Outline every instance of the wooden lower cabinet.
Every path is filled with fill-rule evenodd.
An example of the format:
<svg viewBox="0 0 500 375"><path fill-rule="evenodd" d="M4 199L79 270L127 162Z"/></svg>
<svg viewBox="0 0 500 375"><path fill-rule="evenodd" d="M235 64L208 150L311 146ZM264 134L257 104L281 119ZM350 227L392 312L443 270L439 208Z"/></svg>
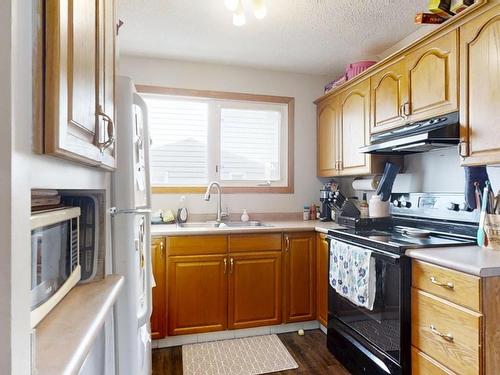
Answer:
<svg viewBox="0 0 500 375"><path fill-rule="evenodd" d="M227 326L227 256L223 255L179 256L168 257L168 335L174 335L198 333L225 330Z"/></svg>
<svg viewBox="0 0 500 375"><path fill-rule="evenodd" d="M229 299L228 304L229 322L228 329L237 329L279 324L282 320L281 307L282 296L281 273L281 252L264 252L258 253L233 254L229 258Z"/></svg>
<svg viewBox="0 0 500 375"><path fill-rule="evenodd" d="M164 238L153 238L151 251L153 272L156 285L152 291L152 302L153 306L151 318L151 333L152 339L160 339L166 337L167 320L166 309L167 305L166 300L167 296L166 285L166 251Z"/></svg>
<svg viewBox="0 0 500 375"><path fill-rule="evenodd" d="M328 307L329 263L329 248L328 243L324 234L318 234L316 239L317 249L316 283L317 314L317 318L322 325L326 327L328 322Z"/></svg>
<svg viewBox="0 0 500 375"><path fill-rule="evenodd" d="M284 257L285 261L284 282L284 288L285 292L284 303L285 323L313 320L316 318L316 278L315 274L316 266L316 251L315 238L316 234L313 232L306 232L302 233L286 233L284 236Z"/></svg>
<svg viewBox="0 0 500 375"><path fill-rule="evenodd" d="M412 347L411 351L412 369L412 375L455 375L455 373L445 367L427 355L420 351L416 348Z"/></svg>

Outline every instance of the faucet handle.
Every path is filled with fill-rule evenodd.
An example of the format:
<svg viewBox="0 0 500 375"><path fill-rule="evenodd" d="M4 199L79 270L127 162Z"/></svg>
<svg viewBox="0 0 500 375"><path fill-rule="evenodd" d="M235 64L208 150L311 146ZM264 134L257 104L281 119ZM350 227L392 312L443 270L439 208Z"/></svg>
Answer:
<svg viewBox="0 0 500 375"><path fill-rule="evenodd" d="M221 212L221 218L228 218L230 215L229 207L226 206L226 210Z"/></svg>

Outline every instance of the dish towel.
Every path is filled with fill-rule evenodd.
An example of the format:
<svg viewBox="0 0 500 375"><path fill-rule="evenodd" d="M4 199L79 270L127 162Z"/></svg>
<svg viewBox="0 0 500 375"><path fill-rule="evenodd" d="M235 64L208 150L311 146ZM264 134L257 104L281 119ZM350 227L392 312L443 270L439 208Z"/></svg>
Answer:
<svg viewBox="0 0 500 375"><path fill-rule="evenodd" d="M342 296L346 298L354 304L372 310L374 305L376 292L376 278L375 261L372 257L372 251L338 241L332 239L330 243L330 256L329 277L330 285Z"/></svg>

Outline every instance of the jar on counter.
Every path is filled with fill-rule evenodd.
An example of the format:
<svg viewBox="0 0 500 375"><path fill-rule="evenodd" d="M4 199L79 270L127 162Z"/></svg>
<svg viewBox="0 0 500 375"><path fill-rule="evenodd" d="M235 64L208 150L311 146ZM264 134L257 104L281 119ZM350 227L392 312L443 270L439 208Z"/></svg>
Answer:
<svg viewBox="0 0 500 375"><path fill-rule="evenodd" d="M369 216L370 218L374 218L389 217L390 215L390 203L389 201L383 202L380 195L373 195L370 200L369 207Z"/></svg>
<svg viewBox="0 0 500 375"><path fill-rule="evenodd" d="M304 206L303 215L303 220L306 221L310 220L310 207L308 206Z"/></svg>

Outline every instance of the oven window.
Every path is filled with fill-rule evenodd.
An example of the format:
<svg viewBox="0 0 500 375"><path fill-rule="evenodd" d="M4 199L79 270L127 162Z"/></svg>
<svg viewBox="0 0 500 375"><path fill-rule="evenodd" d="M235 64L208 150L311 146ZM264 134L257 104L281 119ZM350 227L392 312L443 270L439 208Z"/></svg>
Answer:
<svg viewBox="0 0 500 375"><path fill-rule="evenodd" d="M333 316L341 321L351 329L394 359L399 363L401 358L401 350L400 329L401 325L400 312L401 303L400 298L400 266L391 259L390 261L383 257L379 257L372 253L372 257L375 259L376 281L376 291L374 305L372 311L355 305L345 298L336 293L332 287L329 288L329 308L330 312Z"/></svg>
<svg viewBox="0 0 500 375"><path fill-rule="evenodd" d="M71 272L71 242L70 229L71 220L35 229L31 233L31 258L32 262L31 279L31 308L33 309L40 305L50 298L68 278Z"/></svg>

